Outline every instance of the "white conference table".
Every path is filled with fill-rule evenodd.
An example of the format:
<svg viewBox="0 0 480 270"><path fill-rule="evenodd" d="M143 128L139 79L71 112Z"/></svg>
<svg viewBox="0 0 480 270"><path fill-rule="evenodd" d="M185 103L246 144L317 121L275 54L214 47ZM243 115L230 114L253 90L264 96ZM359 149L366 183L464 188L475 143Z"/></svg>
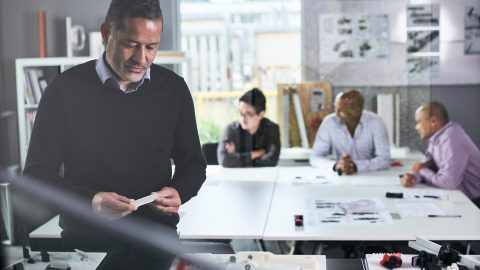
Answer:
<svg viewBox="0 0 480 270"><path fill-rule="evenodd" d="M395 169L388 171L351 176L337 176L332 173L322 174L312 167L295 167L295 170L285 167L279 169L278 177L263 237L264 240L312 240L335 241L397 241L414 240L416 236L431 240L480 240L480 211L462 192L455 190L442 190L422 185L410 188L404 188L399 185L398 174L402 169ZM392 223L360 224L328 222L323 223L319 211L315 206L316 200L334 201L351 198L380 200L388 214L394 213L398 219L394 219ZM398 205L407 203L415 208L415 204L433 204L445 214L460 215L461 217L402 216ZM442 194L440 199L425 198L417 199L412 197L401 199L392 199L385 196L387 191L401 192L405 195L432 193L437 194ZM304 226L294 226L294 215L304 215Z"/></svg>
<svg viewBox="0 0 480 270"><path fill-rule="evenodd" d="M207 178L196 197L182 205L179 211L180 221L177 227L181 239L261 239L266 221L277 176L278 167L252 168L224 168L220 166L207 166ZM58 224L60 216L56 216L29 234L30 239L60 239L61 229Z"/></svg>
<svg viewBox="0 0 480 270"><path fill-rule="evenodd" d="M270 206L270 202L277 177L277 167L259 168L236 168L230 169L219 166L207 166L207 178L197 196L180 207L180 221L177 226L181 239L261 239L262 237Z"/></svg>
<svg viewBox="0 0 480 270"><path fill-rule="evenodd" d="M244 168L229 169L218 166L207 166L207 178L198 195L180 207L180 219L178 230L182 239L253 239L276 240L330 240L334 241L371 240L413 240L416 235L431 240L480 240L480 211L468 198L458 191L443 191L449 196L448 200L430 200L425 203L433 203L446 214L459 214L462 218L440 218L412 217L396 219L390 224L351 225L347 224L319 224L311 225L307 200L311 201L322 197L331 198L365 197L372 198L381 198L386 209L391 213L398 213L398 200L384 198L387 190L411 192L417 189L438 191L438 189L422 186L406 189L400 187L398 175L407 171L412 160L400 159L404 167L394 167L386 171L366 173L352 176L338 176L330 172L321 172L311 167L290 167ZM57 217L29 234L31 238L60 238L60 230ZM293 215L304 214L305 221L303 227L294 227Z"/></svg>

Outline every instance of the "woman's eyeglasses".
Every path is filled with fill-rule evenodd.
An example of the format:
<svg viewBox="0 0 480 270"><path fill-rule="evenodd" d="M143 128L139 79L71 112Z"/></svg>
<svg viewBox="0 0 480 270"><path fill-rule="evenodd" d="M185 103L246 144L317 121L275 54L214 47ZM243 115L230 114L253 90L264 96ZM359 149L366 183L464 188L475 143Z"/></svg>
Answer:
<svg viewBox="0 0 480 270"><path fill-rule="evenodd" d="M257 114L255 113L250 112L244 113L239 112L240 118L244 118L244 119L248 120L255 116Z"/></svg>

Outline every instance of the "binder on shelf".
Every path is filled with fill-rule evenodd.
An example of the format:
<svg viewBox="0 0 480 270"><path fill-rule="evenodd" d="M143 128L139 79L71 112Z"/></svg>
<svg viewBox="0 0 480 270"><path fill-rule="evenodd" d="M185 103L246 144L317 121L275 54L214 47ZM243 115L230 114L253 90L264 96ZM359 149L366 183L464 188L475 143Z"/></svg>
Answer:
<svg viewBox="0 0 480 270"><path fill-rule="evenodd" d="M25 86L25 90L26 100L28 100L27 105L32 105L36 104L35 97L34 99L33 87L29 78L29 75L26 69L24 72L24 76L25 82L24 80Z"/></svg>
<svg viewBox="0 0 480 270"><path fill-rule="evenodd" d="M278 93L277 98L279 110L277 114L280 127L282 143L283 147L299 147L308 148L313 146L316 133L324 117L332 111L332 91L330 82L325 81L323 82L312 82L293 84L278 84L277 89Z"/></svg>
<svg viewBox="0 0 480 270"><path fill-rule="evenodd" d="M44 75L42 70L37 68L28 68L24 70L26 82L29 104L30 105L38 104L40 100L43 93L43 91L39 81Z"/></svg>

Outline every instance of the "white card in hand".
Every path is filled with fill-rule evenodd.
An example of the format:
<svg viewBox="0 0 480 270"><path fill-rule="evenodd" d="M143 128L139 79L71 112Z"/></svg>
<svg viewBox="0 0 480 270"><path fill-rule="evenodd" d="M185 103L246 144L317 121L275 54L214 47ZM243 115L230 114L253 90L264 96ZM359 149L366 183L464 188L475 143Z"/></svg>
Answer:
<svg viewBox="0 0 480 270"><path fill-rule="evenodd" d="M158 196L157 195L156 193L149 195L142 198L138 199L134 201L134 204L137 208L141 206L152 202L156 200Z"/></svg>

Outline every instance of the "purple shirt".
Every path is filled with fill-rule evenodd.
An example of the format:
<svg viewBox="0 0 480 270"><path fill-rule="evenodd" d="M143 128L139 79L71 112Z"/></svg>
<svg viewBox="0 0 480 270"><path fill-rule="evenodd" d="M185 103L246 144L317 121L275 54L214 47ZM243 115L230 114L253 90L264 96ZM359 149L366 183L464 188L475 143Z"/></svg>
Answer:
<svg viewBox="0 0 480 270"><path fill-rule="evenodd" d="M471 199L480 197L480 152L478 148L465 132L459 124L450 121L444 126L430 137L428 147L422 162L433 161L438 169L437 171L431 168L424 168L415 174L417 181L421 180L430 185L448 189L458 189Z"/></svg>

